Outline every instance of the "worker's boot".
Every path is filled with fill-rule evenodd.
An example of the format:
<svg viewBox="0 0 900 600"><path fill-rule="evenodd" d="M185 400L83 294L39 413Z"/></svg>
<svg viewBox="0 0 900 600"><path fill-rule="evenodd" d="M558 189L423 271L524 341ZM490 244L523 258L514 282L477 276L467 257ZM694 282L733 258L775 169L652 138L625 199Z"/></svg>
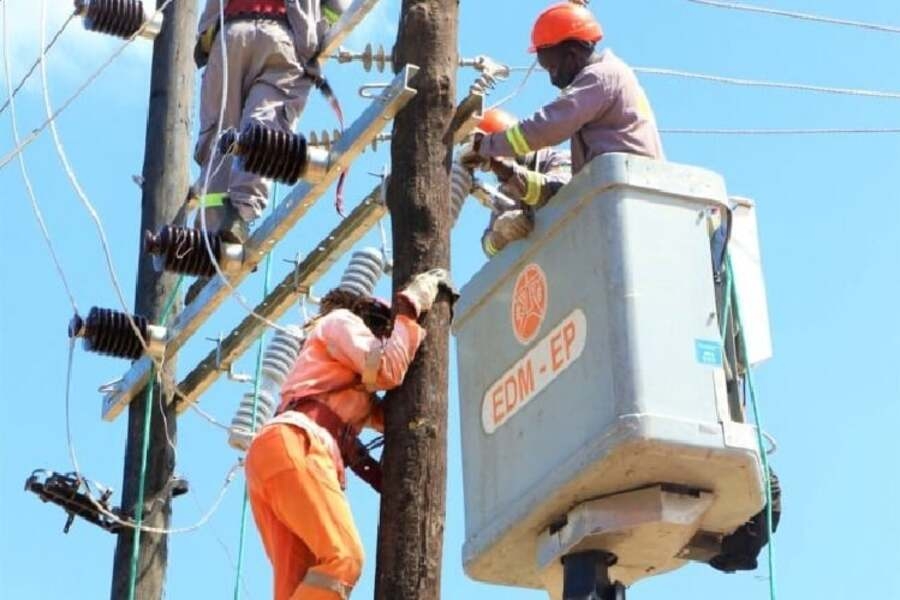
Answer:
<svg viewBox="0 0 900 600"><path fill-rule="evenodd" d="M205 211L206 230L211 233L218 233L224 242L239 244L244 244L249 237L249 225L232 205L226 194L208 194L201 202L201 210ZM185 296L185 303L190 304L208 282L210 278L198 278L188 290ZM195 221L195 229L202 229L199 212Z"/></svg>
<svg viewBox="0 0 900 600"><path fill-rule="evenodd" d="M709 561L709 565L718 570L728 573L739 571L755 570L758 565L757 558L766 544L770 542L768 531L768 512L766 506L761 511L732 533L724 537L722 541L721 552ZM776 475L770 471L770 478L772 505L772 529L773 533L777 530L781 514L781 490L779 481Z"/></svg>

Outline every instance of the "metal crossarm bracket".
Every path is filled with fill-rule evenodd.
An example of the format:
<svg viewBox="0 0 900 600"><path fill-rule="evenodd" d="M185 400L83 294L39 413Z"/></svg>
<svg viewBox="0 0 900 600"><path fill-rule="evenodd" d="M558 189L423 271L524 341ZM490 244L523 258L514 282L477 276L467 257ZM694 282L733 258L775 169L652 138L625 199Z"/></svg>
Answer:
<svg viewBox="0 0 900 600"><path fill-rule="evenodd" d="M300 182L256 230L244 246L244 261L240 269L228 278L232 285L237 286L289 231L350 164L414 96L417 92L409 84L419 69L416 65L406 65L383 92L347 130L345 134L332 148L332 160L324 177L316 183ZM203 289L192 303L188 305L173 324L166 348L166 356L173 356L229 296L230 290L220 278L214 277ZM145 356L134 363L113 391L103 398L102 419L113 421L148 382L152 361Z"/></svg>
<svg viewBox="0 0 900 600"><path fill-rule="evenodd" d="M329 270L337 260L378 223L386 212L386 206L380 201L381 189L380 184L312 251L278 284L254 310L269 320L277 320L297 302L298 298ZM180 394L175 400L178 414L184 412L213 384L223 371L229 369L234 363L266 329L266 325L253 315L249 315L222 340L219 347L198 364L178 386Z"/></svg>

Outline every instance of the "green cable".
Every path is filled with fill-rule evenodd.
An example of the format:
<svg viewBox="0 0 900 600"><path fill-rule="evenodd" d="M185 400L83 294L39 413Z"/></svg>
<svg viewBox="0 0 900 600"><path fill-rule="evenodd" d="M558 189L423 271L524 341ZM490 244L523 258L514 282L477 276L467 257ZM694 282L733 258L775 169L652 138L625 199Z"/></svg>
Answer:
<svg viewBox="0 0 900 600"><path fill-rule="evenodd" d="M143 431L141 465L138 486L138 496L135 508L135 527L133 535L128 594L128 600L134 600L136 591L139 556L139 551L145 494L146 474L150 441L150 428L152 419L153 395L155 387L155 363L150 370L150 378L145 399L144 427ZM183 274L178 280L174 288L167 299L160 321L163 326L167 321L184 278Z"/></svg>
<svg viewBox="0 0 900 600"><path fill-rule="evenodd" d="M769 592L770 600L776 600L775 545L773 526L771 476L769 463L762 431L761 418L756 395L756 390L752 370L748 363L746 373L752 410L753 410L757 441L764 470L768 542L767 547L767 557L769 576ZM733 271L730 254L726 255L727 297L726 310L733 303L735 322L739 331L738 336L743 356L748 357L747 345L740 314L739 301L736 294L732 303L733 283Z"/></svg>
<svg viewBox="0 0 900 600"><path fill-rule="evenodd" d="M240 583L242 571L245 546L245 540L248 506L248 487L245 479L239 531L239 543L235 582L233 590L233 600L240 600ZM251 422L251 433L255 432L260 386L265 340L265 332L259 338L255 372L254 381L253 398ZM267 253L263 287L263 298L267 296L269 292L271 269L271 253ZM277 183L272 194L277 197Z"/></svg>

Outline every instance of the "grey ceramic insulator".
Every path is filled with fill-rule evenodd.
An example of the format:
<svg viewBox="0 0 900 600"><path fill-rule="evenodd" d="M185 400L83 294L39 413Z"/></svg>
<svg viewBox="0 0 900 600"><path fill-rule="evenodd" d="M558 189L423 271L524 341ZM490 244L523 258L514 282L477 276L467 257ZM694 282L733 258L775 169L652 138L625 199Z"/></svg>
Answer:
<svg viewBox="0 0 900 600"><path fill-rule="evenodd" d="M371 296L377 283L384 271L384 258L380 250L372 247L368 247L353 253L350 261L340 281L338 288L364 296Z"/></svg>
<svg viewBox="0 0 900 600"><path fill-rule="evenodd" d="M285 331L278 331L267 346L263 358L258 396L254 414L254 394L251 392L244 395L231 424L229 438L230 445L239 450L247 450L256 431L271 418L280 400L281 387L292 369L305 339L305 334L300 326L288 326Z"/></svg>

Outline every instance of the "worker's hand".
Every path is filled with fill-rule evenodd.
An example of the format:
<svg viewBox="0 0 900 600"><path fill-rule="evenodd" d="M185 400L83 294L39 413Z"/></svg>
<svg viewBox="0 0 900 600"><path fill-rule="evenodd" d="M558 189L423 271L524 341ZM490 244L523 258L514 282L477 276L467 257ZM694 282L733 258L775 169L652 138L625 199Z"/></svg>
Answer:
<svg viewBox="0 0 900 600"><path fill-rule="evenodd" d="M486 171L489 169L491 163L489 158L482 156L479 152L480 145L483 138L483 134L476 134L472 142L464 145L458 161L466 168L470 170L479 169Z"/></svg>
<svg viewBox="0 0 900 600"><path fill-rule="evenodd" d="M501 183L505 182L514 176L515 163L512 159L506 158L490 158L490 169Z"/></svg>
<svg viewBox="0 0 900 600"><path fill-rule="evenodd" d="M414 276L411 282L399 294L400 298L406 301L415 311L417 317L430 310L439 292L444 291L450 295L451 309L453 304L459 296L454 286L447 270L438 268L427 271Z"/></svg>
<svg viewBox="0 0 900 600"><path fill-rule="evenodd" d="M526 237L534 230L534 213L529 207L503 211L493 215L489 226L482 238L482 247L487 257L492 257L506 247L509 243Z"/></svg>

